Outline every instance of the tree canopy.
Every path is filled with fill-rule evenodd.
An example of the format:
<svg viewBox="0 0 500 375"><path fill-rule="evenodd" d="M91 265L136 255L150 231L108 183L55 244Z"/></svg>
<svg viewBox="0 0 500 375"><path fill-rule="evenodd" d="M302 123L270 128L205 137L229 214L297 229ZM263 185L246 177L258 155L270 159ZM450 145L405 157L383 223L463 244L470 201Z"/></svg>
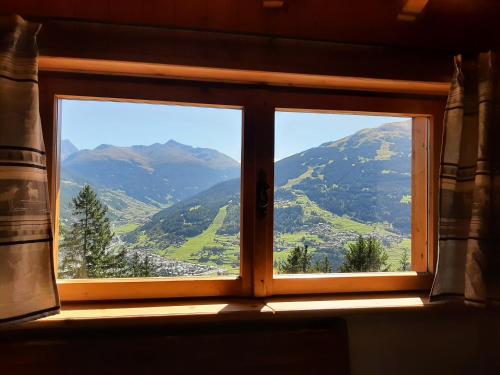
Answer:
<svg viewBox="0 0 500 375"><path fill-rule="evenodd" d="M110 247L114 234L111 229L110 223L107 214L107 207L102 204L91 187L87 183L72 200L71 205L73 221L69 228L62 228L61 257L61 275L70 278L89 278L120 277L126 270L127 265L124 250Z"/></svg>
<svg viewBox="0 0 500 375"><path fill-rule="evenodd" d="M332 272L332 268L328 258L326 256L321 260L317 260L313 265L313 256L308 251L308 245L302 246L296 246L288 255L286 260L278 263L278 273L294 274L307 273L327 273Z"/></svg>
<svg viewBox="0 0 500 375"><path fill-rule="evenodd" d="M345 254L345 260L340 269L341 272L370 272L389 271L389 267L387 264L388 256L380 241L370 236L366 239L360 235L355 243L349 244L348 249Z"/></svg>

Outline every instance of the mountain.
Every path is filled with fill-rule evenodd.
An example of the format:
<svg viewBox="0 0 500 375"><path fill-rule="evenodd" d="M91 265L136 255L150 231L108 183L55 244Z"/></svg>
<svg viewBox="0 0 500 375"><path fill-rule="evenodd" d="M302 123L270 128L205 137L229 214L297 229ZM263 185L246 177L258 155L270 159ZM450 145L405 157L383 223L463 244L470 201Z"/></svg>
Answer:
<svg viewBox="0 0 500 375"><path fill-rule="evenodd" d="M77 152L78 152L78 148L69 140L65 139L61 141L61 149L60 147L61 153L60 157L61 161L63 161L69 157L71 155Z"/></svg>
<svg viewBox="0 0 500 375"><path fill-rule="evenodd" d="M212 149L191 147L171 140L163 144L158 143L148 146L119 147L110 145L101 145L92 150L82 150L74 153L62 162L62 180L75 183L79 185L85 182L100 190L104 190L121 192L136 201L155 207L163 207L179 201L207 189L219 182L233 178L238 177L240 173L240 164L226 155Z"/></svg>
<svg viewBox="0 0 500 375"><path fill-rule="evenodd" d="M275 171L276 185L280 188L275 192L278 199L290 189L302 191L310 199L318 204L321 208L339 215L345 215L360 221L369 223L388 222L397 230L408 234L411 230L411 207L406 203L411 195L411 121L388 123L376 128L365 129L349 136L333 142L329 142L279 161L276 165Z"/></svg>
<svg viewBox="0 0 500 375"><path fill-rule="evenodd" d="M405 200L411 193L411 122L385 124L377 128L365 129L334 142L329 142L278 161L275 167L276 188L275 193L276 208L277 226L279 230L284 220L301 216L292 214L294 203L281 208L280 202L295 201L298 192L322 209L340 216L347 216L361 222L372 223L389 222L398 232L409 233L411 229L410 214L410 206ZM178 231L177 226L171 227L170 223L174 221L178 222L183 214L190 216L185 210L194 205L200 205L206 214L204 224L206 228L216 214L216 210L239 193L239 179L229 183L224 183L201 193L190 200L183 201L156 214L142 229L148 231L152 229L174 232ZM183 220L188 228L193 228L192 220Z"/></svg>
<svg viewBox="0 0 500 375"><path fill-rule="evenodd" d="M147 232L149 237L159 243L167 244L174 243L181 243L187 238L198 236L212 223L222 207L226 207L226 213L222 227L218 228L221 233L231 234L235 234L239 232L239 224L240 184L240 179L237 178L219 183L207 190L160 211L153 216L128 239L131 242L135 242L135 234Z"/></svg>
<svg viewBox="0 0 500 375"><path fill-rule="evenodd" d="M116 241L126 244L129 250L178 262L181 268L188 264L203 264L214 272L237 274L239 269L240 194L239 163L218 151L184 145L171 140L164 144L124 147L101 145L93 150L82 150L72 154L63 162L61 183L62 191L61 218L69 218L68 203L84 183L90 183L108 207L117 232ZM397 269L403 251L409 252L411 227L411 121L385 124L376 128L365 129L339 140L325 143L276 162L274 200L275 261L282 261L294 246L307 244L315 261L327 256L335 270L343 262L343 249L360 234L372 236L380 240L388 251L391 264Z"/></svg>
<svg viewBox="0 0 500 375"><path fill-rule="evenodd" d="M360 234L373 236L379 239L389 251L393 263L398 266L402 250L407 251L410 242L408 237L411 232L411 122L385 124L377 128L363 130L337 141L329 142L294 155L277 162L275 176L276 180L274 213L275 225L275 260L281 260L290 248L299 244L308 244L316 261L327 255L334 268L341 264L345 246ZM197 262L201 258L218 266L226 264L221 255L225 245L236 255L239 241L239 207L240 179L234 179L221 183L158 212L145 223L127 236L125 240L134 243L141 242L143 246L162 252L169 258L185 261ZM214 250L218 247L218 257L214 256Z"/></svg>

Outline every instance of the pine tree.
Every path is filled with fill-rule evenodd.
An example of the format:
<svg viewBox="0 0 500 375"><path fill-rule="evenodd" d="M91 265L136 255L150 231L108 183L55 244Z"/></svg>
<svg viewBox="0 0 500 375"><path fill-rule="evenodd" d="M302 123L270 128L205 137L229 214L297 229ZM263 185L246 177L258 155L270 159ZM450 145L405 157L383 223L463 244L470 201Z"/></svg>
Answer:
<svg viewBox="0 0 500 375"><path fill-rule="evenodd" d="M128 277L152 277L159 276L157 269L154 265L149 255L146 255L142 261L139 256L139 255L136 251L132 256L130 260L129 268L129 272Z"/></svg>
<svg viewBox="0 0 500 375"><path fill-rule="evenodd" d="M75 278L88 278L121 277L126 271L125 250L115 251L109 249L113 236L109 220L107 216L107 207L102 204L90 186L86 183L77 196L72 199L71 207L74 220L69 229L65 228L61 245L61 273L64 277Z"/></svg>
<svg viewBox="0 0 500 375"><path fill-rule="evenodd" d="M327 256L325 255L323 259L323 260L316 261L316 262L313 268L312 272L325 273L331 273L332 271L332 267L329 260Z"/></svg>
<svg viewBox="0 0 500 375"><path fill-rule="evenodd" d="M293 274L300 273L307 273L311 271L311 267L312 257L308 252L308 245L303 246L305 247L296 246L290 253L285 261L281 262L278 266L278 272L281 273Z"/></svg>
<svg viewBox="0 0 500 375"><path fill-rule="evenodd" d="M389 267L387 264L388 255L380 242L376 239L372 237L365 239L360 235L356 243L350 244L345 256L345 260L340 269L341 272L368 272L389 271Z"/></svg>
<svg viewBox="0 0 500 375"><path fill-rule="evenodd" d="M146 256L142 264L141 270L142 274L141 276L144 277L150 277L159 276L157 273L156 268L152 262L151 261L150 256Z"/></svg>
<svg viewBox="0 0 500 375"><path fill-rule="evenodd" d="M409 253L407 250L403 250L403 253L400 260L400 270L403 271L410 271L411 269L411 263L409 255Z"/></svg>

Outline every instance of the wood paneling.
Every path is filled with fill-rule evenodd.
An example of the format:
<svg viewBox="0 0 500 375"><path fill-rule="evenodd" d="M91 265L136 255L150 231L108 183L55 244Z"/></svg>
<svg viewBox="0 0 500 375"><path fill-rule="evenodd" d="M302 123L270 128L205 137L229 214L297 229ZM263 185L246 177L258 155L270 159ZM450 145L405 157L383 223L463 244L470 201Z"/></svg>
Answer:
<svg viewBox="0 0 500 375"><path fill-rule="evenodd" d="M79 70L84 71L95 60L116 61L186 67L229 69L242 71L267 72L313 75L328 80L330 76L394 80L420 83L427 82L449 83L453 68L453 60L450 54L440 52L384 47L356 46L344 44L242 35L139 27L52 21L44 24L39 36L39 47L41 56L83 59Z"/></svg>
<svg viewBox="0 0 500 375"><path fill-rule="evenodd" d="M284 7L276 9L264 8L262 0L233 1L229 0L150 0L144 1L128 0L2 0L0 13L18 13L26 17L35 19L58 18L114 23L123 23L141 25L153 25L178 28L279 36L298 38L367 44L405 46L453 51L487 49L500 44L500 35L494 32L500 9L500 2L493 0L430 0L424 10L414 22L406 22L398 20L406 2L402 0L359 0L350 2L343 0L318 0L312 1L288 0ZM411 2L421 4L426 2L419 0Z"/></svg>
<svg viewBox="0 0 500 375"><path fill-rule="evenodd" d="M50 330L33 330L0 334L0 357L3 373L8 374L158 374L322 374L349 374L349 353L346 323L339 319L280 323L261 323L211 324L176 327L153 324L139 327L121 327L75 330L70 329Z"/></svg>

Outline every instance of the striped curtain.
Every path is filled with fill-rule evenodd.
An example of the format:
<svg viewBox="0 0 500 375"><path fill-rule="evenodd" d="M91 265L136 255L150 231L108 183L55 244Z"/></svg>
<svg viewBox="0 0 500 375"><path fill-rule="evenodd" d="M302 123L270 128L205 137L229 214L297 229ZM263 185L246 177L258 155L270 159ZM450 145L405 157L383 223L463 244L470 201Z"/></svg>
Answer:
<svg viewBox="0 0 500 375"><path fill-rule="evenodd" d="M59 312L59 303L55 281L52 252L52 234L49 205L45 153L39 113L36 36L40 25L27 22L18 16L0 17L0 324L34 319Z"/></svg>
<svg viewBox="0 0 500 375"><path fill-rule="evenodd" d="M498 63L493 53L483 53L475 56L461 56L456 58L456 68L445 112L445 130L441 163L440 189L439 240L439 256L436 276L431 293L431 300L456 299L465 300L466 303L482 305L500 303L500 90Z"/></svg>

